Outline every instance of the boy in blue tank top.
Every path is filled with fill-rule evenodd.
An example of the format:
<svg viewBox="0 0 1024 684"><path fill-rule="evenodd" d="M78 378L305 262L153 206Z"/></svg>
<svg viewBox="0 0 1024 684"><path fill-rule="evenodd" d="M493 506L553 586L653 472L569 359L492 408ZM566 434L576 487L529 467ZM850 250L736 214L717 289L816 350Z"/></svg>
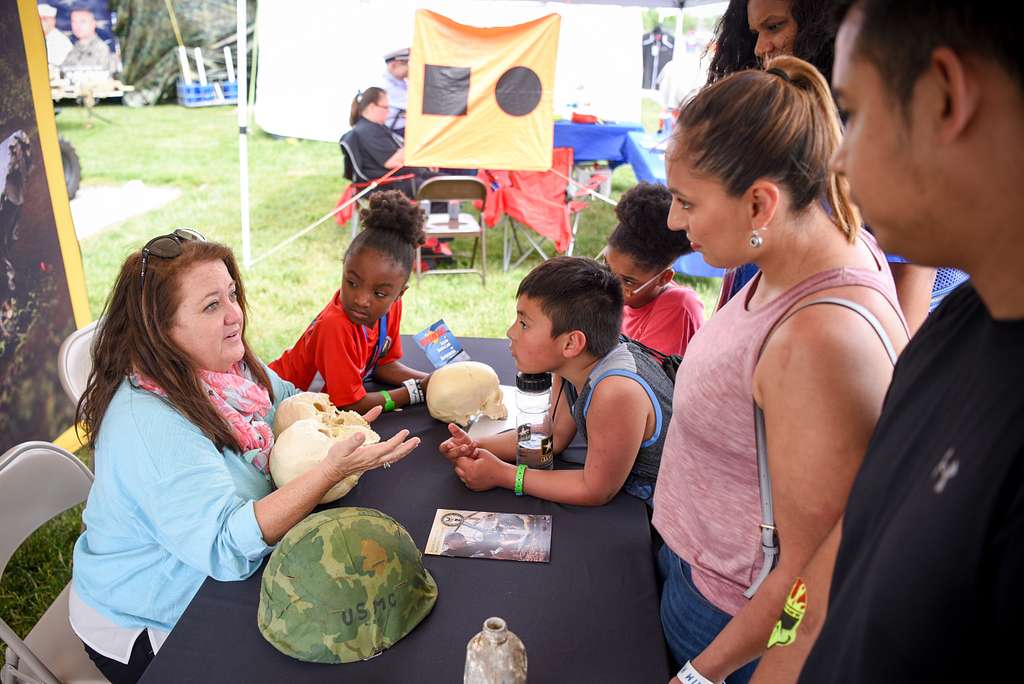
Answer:
<svg viewBox="0 0 1024 684"><path fill-rule="evenodd" d="M552 399L549 415L552 427L554 454L561 454L579 433L587 443L586 455L576 461L583 464L582 469L520 471L514 464L516 453L516 433L512 431L475 441L455 425L448 425L453 437L440 445L440 452L452 462L456 474L471 489L478 491L501 487L560 503L579 505L603 505L612 499L621 489L649 503L652 499L664 437L671 416L672 382L658 361L620 335L624 297L618 278L605 266L591 259L576 257L556 257L534 268L520 284L517 293L517 317L507 333L518 369L525 373L552 373Z"/></svg>

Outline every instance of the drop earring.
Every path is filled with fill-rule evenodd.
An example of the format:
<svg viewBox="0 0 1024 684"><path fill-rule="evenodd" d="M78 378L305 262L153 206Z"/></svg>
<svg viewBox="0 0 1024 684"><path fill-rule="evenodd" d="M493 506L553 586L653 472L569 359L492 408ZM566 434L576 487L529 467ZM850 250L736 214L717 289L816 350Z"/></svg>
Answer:
<svg viewBox="0 0 1024 684"><path fill-rule="evenodd" d="M760 231L766 230L767 226L757 229L752 229L751 235L749 241L750 246L753 248L760 248L764 242L764 238L760 235Z"/></svg>

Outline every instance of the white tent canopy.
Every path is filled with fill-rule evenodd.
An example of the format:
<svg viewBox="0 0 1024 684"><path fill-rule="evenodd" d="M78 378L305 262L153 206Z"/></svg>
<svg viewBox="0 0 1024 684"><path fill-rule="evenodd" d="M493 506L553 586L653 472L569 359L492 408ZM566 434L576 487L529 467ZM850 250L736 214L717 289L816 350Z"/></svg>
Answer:
<svg viewBox="0 0 1024 684"><path fill-rule="evenodd" d="M335 142L347 129L351 103L356 93L372 85L382 85L384 52L411 45L415 9L431 9L467 25L492 26L519 24L553 12L562 16L555 84L555 109L564 115L575 108L610 120L639 121L640 97L622 96L639 94L639 76L642 71L640 41L643 29L640 9L615 5L583 5L512 0L391 0L387 2L306 0L300 13L292 3L274 2L261 4L258 18L259 60L255 117L262 129L280 135Z"/></svg>

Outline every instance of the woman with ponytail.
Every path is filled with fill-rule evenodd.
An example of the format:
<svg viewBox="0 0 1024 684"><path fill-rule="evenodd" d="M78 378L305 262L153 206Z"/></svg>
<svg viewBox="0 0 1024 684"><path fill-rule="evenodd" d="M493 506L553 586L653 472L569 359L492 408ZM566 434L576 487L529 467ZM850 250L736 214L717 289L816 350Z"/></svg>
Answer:
<svg viewBox="0 0 1024 684"><path fill-rule="evenodd" d="M715 41L716 49L708 71L709 83L744 69L761 67L772 58L784 55L791 55L812 63L827 80L831 79L837 25L835 20L836 0L731 0L717 27ZM916 330L953 284L958 284L968 277L964 272L949 268L936 268L909 263L905 258L890 254L886 257L890 263L901 307L911 332ZM726 273L719 303L719 308L750 280L756 271L753 264L745 264Z"/></svg>
<svg viewBox="0 0 1024 684"><path fill-rule="evenodd" d="M668 227L686 232L691 244L712 265L727 268L755 262L760 272L696 333L679 370L654 506L653 523L666 543L659 552L659 566L665 580L661 611L665 635L684 682L746 682L771 636L790 591L815 554L835 553L834 529L883 403L895 355L909 339L886 260L871 236L860 230L860 217L849 196L845 180L830 171L830 159L840 144L841 126L827 83L813 65L790 56L769 61L767 71L747 70L722 78L696 95L681 111L667 157L668 184L673 196ZM805 577L809 615L824 608L829 581Z"/></svg>
<svg viewBox="0 0 1024 684"><path fill-rule="evenodd" d="M402 311L402 299L416 256L416 249L424 242L423 213L398 190L387 190L372 195L368 207L360 212L364 230L354 238L344 257L342 286L291 348L270 364L270 368L302 390L327 393L337 407L363 412L380 405L386 411L424 401L429 375L401 364L402 349L399 335ZM396 389L368 392L362 383L372 375L377 382Z"/></svg>

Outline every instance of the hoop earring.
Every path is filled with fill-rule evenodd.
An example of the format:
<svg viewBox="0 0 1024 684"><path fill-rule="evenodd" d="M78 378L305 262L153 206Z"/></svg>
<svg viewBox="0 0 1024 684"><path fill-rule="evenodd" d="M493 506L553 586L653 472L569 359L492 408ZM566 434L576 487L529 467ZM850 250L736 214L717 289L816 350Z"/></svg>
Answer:
<svg viewBox="0 0 1024 684"><path fill-rule="evenodd" d="M767 225L759 229L753 229L750 236L749 243L751 247L756 249L761 247L764 243L764 238L760 235L760 231L767 230Z"/></svg>

